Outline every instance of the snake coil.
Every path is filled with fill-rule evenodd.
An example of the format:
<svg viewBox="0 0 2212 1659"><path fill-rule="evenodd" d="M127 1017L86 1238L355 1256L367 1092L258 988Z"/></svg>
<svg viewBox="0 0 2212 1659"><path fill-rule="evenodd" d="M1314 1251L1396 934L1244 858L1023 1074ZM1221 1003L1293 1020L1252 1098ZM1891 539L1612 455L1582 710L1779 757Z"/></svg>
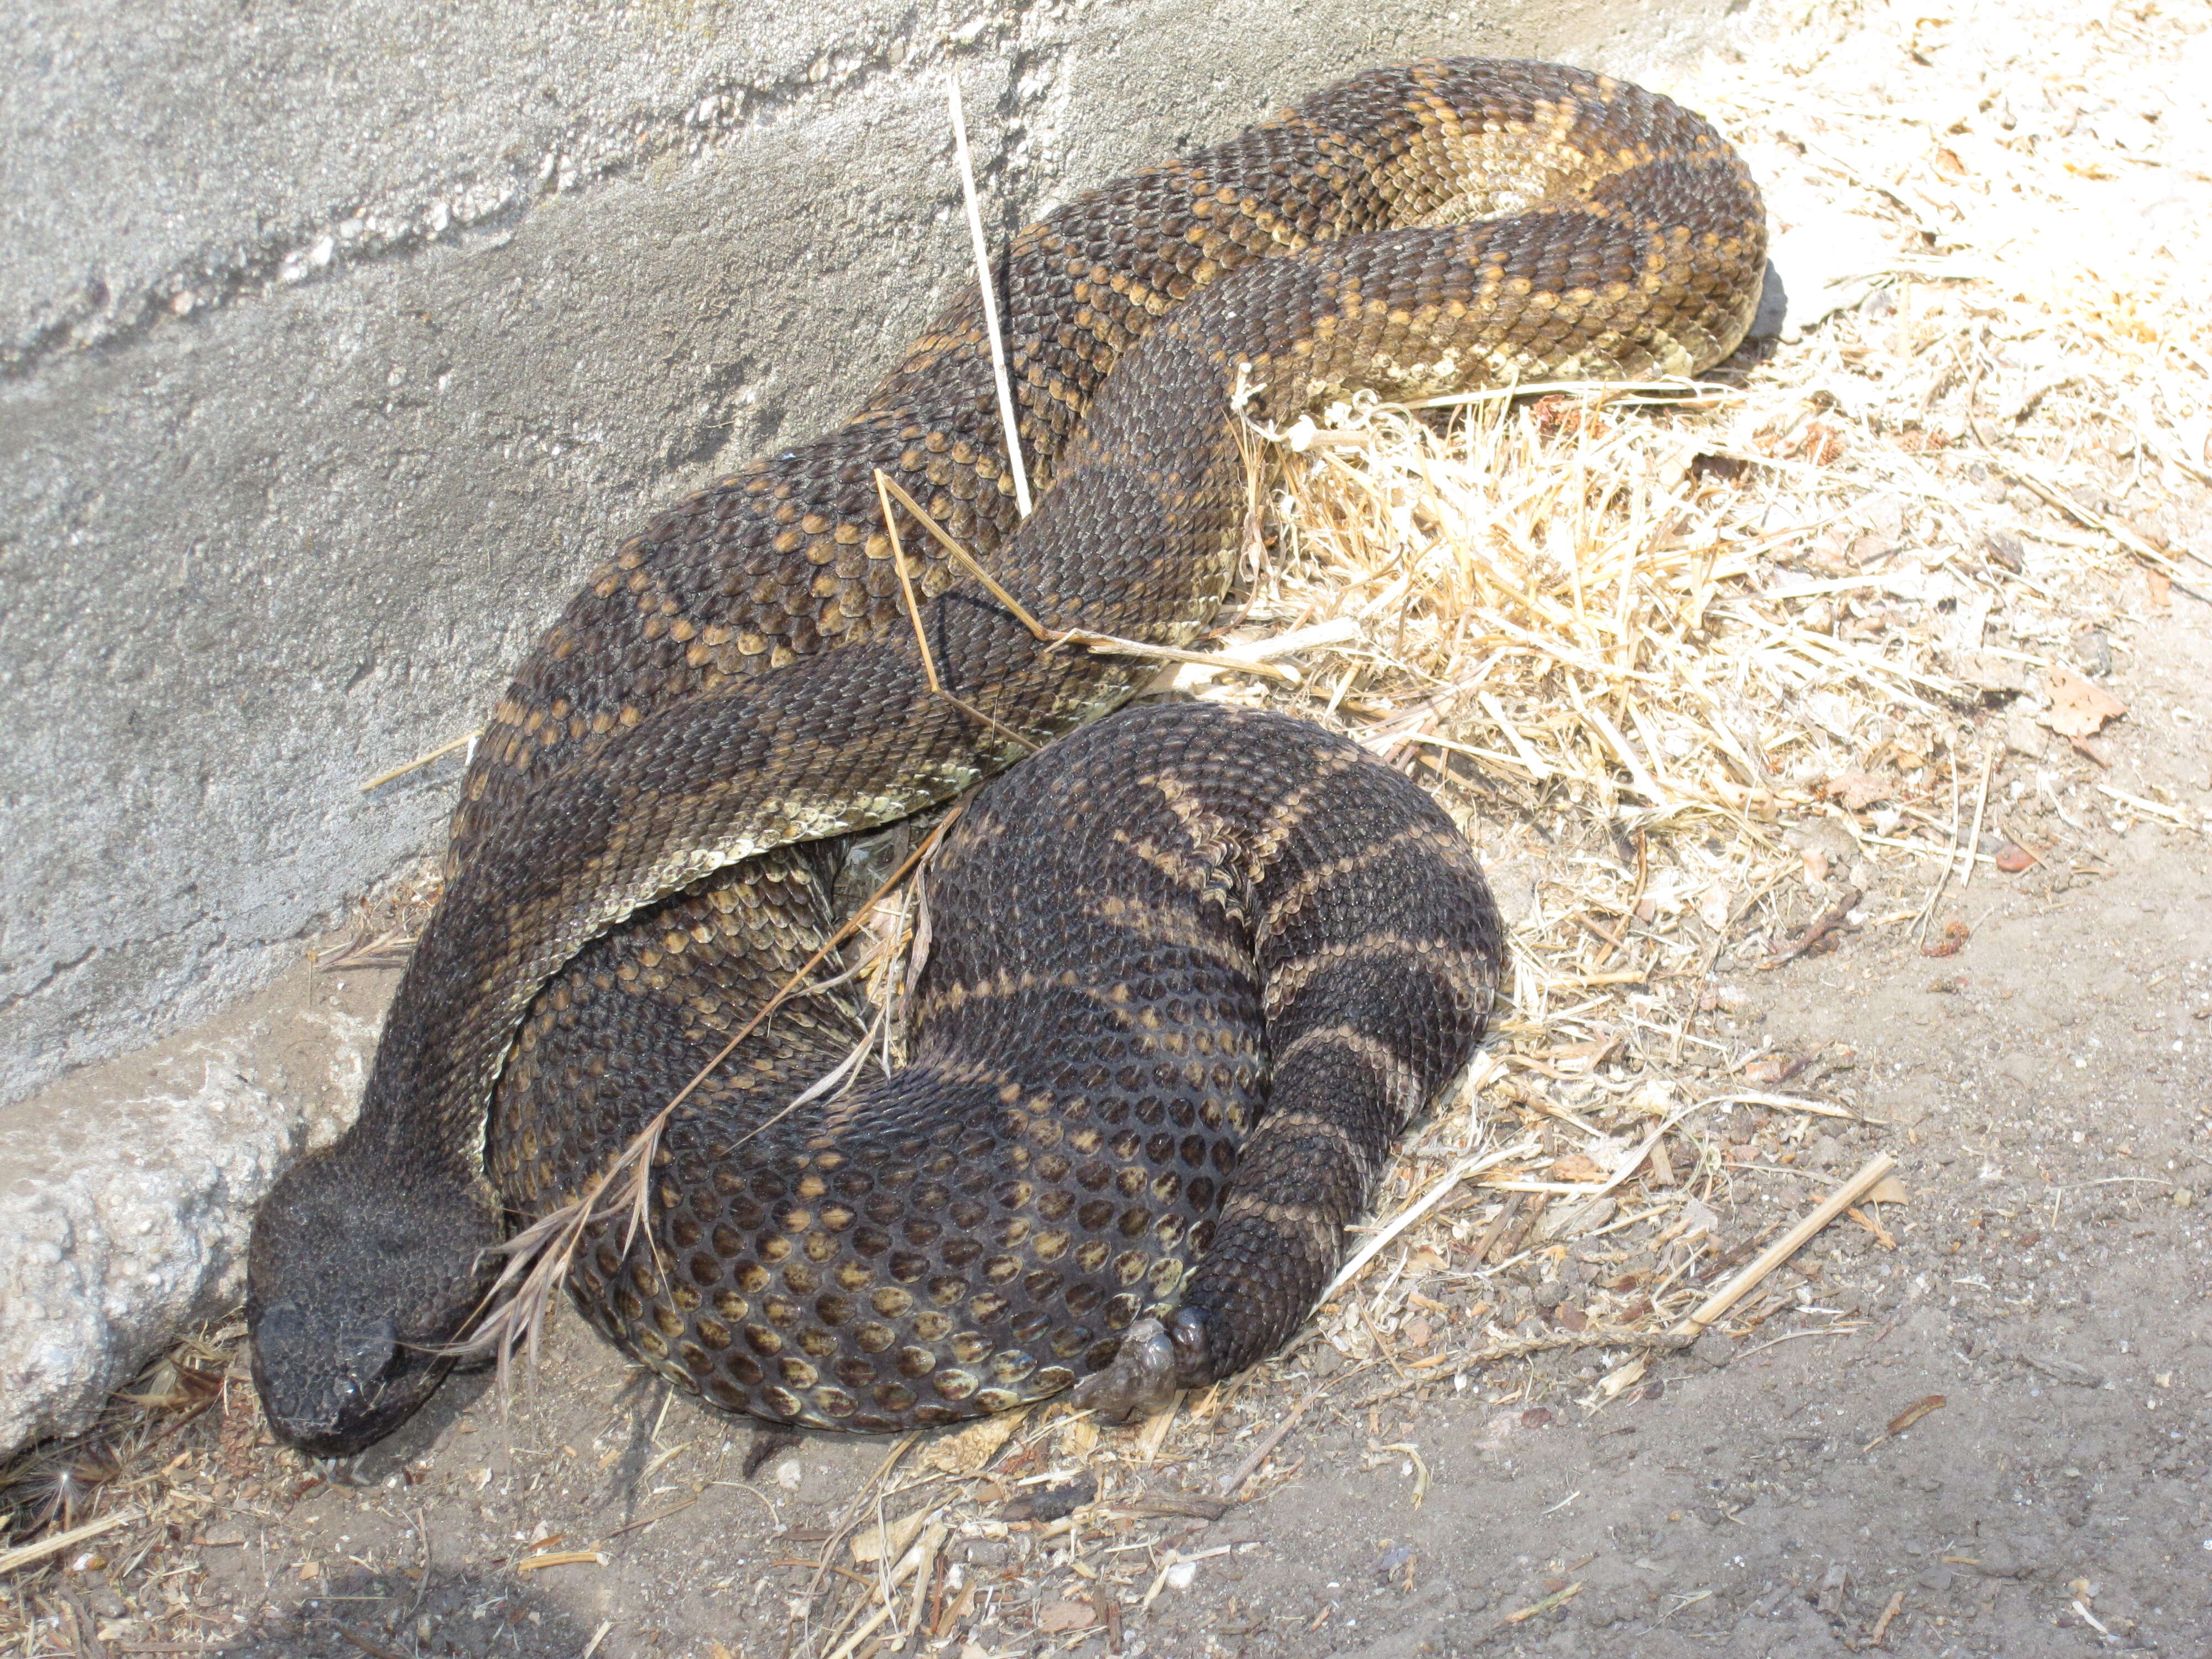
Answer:
<svg viewBox="0 0 2212 1659"><path fill-rule="evenodd" d="M950 699L933 690L903 607L872 478L888 472L1048 624L1187 646L1226 593L1245 494L1229 401L1277 420L1358 388L1406 398L1548 380L1690 374L1726 356L1747 327L1765 260L1761 203L1741 161L1702 119L1643 89L1559 66L1453 58L1361 74L1220 146L1091 191L1017 236L997 272L1037 511L1016 521L976 301L952 306L845 425L725 478L657 518L592 576L520 670L475 752L453 826L446 894L399 986L355 1127L281 1180L257 1218L248 1266L255 1377L276 1431L311 1451L349 1454L386 1433L428 1398L485 1282L480 1255L510 1224L566 1201L806 957L833 922L831 853L846 838L939 804L1052 742L975 799L932 874L933 948L915 996L911 1064L776 1118L865 1035L860 1002L833 987L777 1014L677 1115L653 1173L650 1237L592 1237L571 1288L598 1328L643 1362L718 1405L785 1421L875 1430L946 1421L1085 1383L1096 1402L1121 1411L1248 1364L1285 1340L1328 1278L1395 1133L1480 1039L1501 947L1495 914L1465 843L1419 792L1337 739L1286 719L1188 708L1134 711L1052 744L1123 702L1144 676L1129 659L1044 647L909 522L923 626Z"/></svg>

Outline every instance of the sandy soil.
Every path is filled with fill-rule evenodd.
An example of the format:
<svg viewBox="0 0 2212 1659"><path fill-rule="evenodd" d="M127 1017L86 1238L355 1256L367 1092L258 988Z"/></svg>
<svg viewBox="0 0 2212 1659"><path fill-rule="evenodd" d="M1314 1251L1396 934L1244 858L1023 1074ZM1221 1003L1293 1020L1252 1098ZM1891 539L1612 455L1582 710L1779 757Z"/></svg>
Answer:
<svg viewBox="0 0 2212 1659"><path fill-rule="evenodd" d="M1837 1083L1866 1121L1853 1125L1747 1107L1727 1121L1718 1237L1732 1245L1801 1213L1870 1150L1900 1157L1911 1201L1884 1212L1893 1247L1856 1224L1831 1228L1785 1270L1785 1291L1753 1330L1655 1361L1646 1380L1595 1413L1572 1352L1407 1389L1387 1364L1357 1371L1316 1342L1231 1390L1200 1422L1185 1412L1148 1463L1137 1431L1109 1431L1085 1458L1029 1425L1001 1452L965 1535L949 1540L930 1606L976 1600L926 1651L1109 1651L1108 1600L1127 1654L1698 1653L1827 1654L1882 1638L1899 1655L2033 1656L2212 1650L2212 1310L2202 1194L2212 1188L2212 856L2203 839L2143 824L2098 847L2105 873L1979 879L1964 897L1973 937L1948 958L1864 939L1770 973L1721 974L1717 1027L1753 1030L1773 1054L1853 1052ZM633 1372L564 1314L539 1384L501 1413L484 1379L462 1379L433 1413L336 1485L266 1445L249 1389L236 1375L191 1444L189 1469L209 1500L134 1576L191 1612L161 1629L244 1655L609 1655L779 1654L807 1630L825 1637L854 1588L816 1567L831 1535L872 1512L887 1443L811 1437L745 1475L750 1435ZM2059 795L2110 776L2201 791L2208 782L2201 623L2188 618L2117 629L2127 665L2111 679L2141 722L2106 773L2080 757L2053 766ZM1652 1258L1648 1224L1486 1279L1455 1251L1419 1279L1446 1345L1478 1300L1533 1313ZM1218 1521L1146 1512L1218 1498L1220 1479L1319 1382L1331 1385ZM999 1519L1079 1479L1085 1464L1111 1495L1080 1513L1084 1575L1048 1521ZM93 1618L123 1602L94 1571L63 1576ZM100 1619L113 1652L143 1651L150 1626ZM903 1464L884 1507L902 1516L949 1483L902 1492ZM1175 1553L1193 1569L1139 1610ZM1940 1396L1922 1419L1885 1438L1886 1425ZM1041 1615L1082 1627L1041 1637Z"/></svg>
<svg viewBox="0 0 2212 1659"><path fill-rule="evenodd" d="M24 1655L518 1656L551 1659L907 1653L1265 1656L1463 1654L2047 1656L2212 1652L2212 688L2204 672L2212 604L2164 582L2003 477L1963 465L1950 477L2074 556L2026 567L2042 599L2030 659L2071 669L2125 705L2096 737L2069 744L1999 693L1954 710L1953 754L1987 756L1988 851L2028 850L1948 883L1924 937L1906 927L1936 875L1926 858L1875 855L1810 818L1789 832L1805 869L1732 918L1678 1028L1620 1022L1595 1054L1559 1058L1524 1124L1571 1153L1574 1124L1644 1076L1757 1098L1712 1106L1670 1133L1636 1200L1573 1236L1513 1239L1495 1193L1460 1192L1389 1258L1387 1328L1341 1304L1283 1357L1142 1428L1100 1431L1050 1408L993 1444L813 1437L780 1444L675 1397L559 1315L539 1379L503 1405L485 1376L455 1379L425 1417L343 1472L315 1468L269 1443L229 1328L215 1331L200 1374L161 1383L204 1404L123 1470L82 1469L86 1514L155 1510L0 1583L0 1632ZM1502 1340L1566 1337L1670 1283L1711 1288L1877 1152L1896 1157L1905 1197L1840 1218L1688 1351L1565 1348L1485 1365L1465 1358ZM2212 551L2202 465L2151 469L2104 454L2099 511ZM1824 906L1821 872L1854 859L1863 915L1823 953L1762 965ZM1894 301L1835 318L1862 365L1913 354ZM2172 59L2173 28L2144 10L2085 30L2097 52ZM1449 1115L1416 1133L1385 1212L1419 1192L1463 1143ZM884 1554L916 1565L873 1628L884 1571L853 1543L911 1516ZM1504 825L1485 845L1524 873L1574 851ZM1923 41L1938 90L1981 83Z"/></svg>

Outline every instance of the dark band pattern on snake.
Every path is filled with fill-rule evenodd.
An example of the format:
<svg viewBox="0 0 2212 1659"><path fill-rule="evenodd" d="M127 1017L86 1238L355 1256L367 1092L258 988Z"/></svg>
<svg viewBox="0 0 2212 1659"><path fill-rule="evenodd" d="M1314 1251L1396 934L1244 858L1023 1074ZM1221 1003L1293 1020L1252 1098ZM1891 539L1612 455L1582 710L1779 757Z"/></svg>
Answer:
<svg viewBox="0 0 2212 1659"><path fill-rule="evenodd" d="M976 301L951 307L846 425L744 468L661 515L593 575L515 677L473 758L453 824L446 893L398 991L356 1128L282 1181L257 1221L248 1279L257 1378L278 1431L312 1450L358 1450L420 1406L485 1282L477 1252L576 1193L803 961L831 925L824 846L941 803L1125 701L1148 672L1133 660L1044 647L909 520L902 524L932 657L953 698L933 691L902 599L872 478L887 471L1046 624L1188 646L1227 592L1245 488L1230 403L1278 421L1358 389L1402 398L1554 380L1692 374L1728 354L1747 327L1765 260L1762 208L1743 163L1702 119L1643 89L1553 65L1445 59L1360 75L1219 147L1087 193L1014 240L997 272L1037 511L1016 520ZM1110 1362L1187 1385L1228 1373L1285 1340L1326 1280L1395 1131L1478 1040L1501 946L1471 855L1387 773L1294 722L1206 711L1132 714L1042 753L979 798L944 850L908 1070L745 1138L853 1047L862 1011L830 994L778 1013L678 1115L655 1171L652 1239L594 1238L571 1285L595 1324L644 1362L719 1405L782 1420L872 1429L925 1425L1042 1396ZM1265 915L1285 902L1328 923L1280 960ZM1308 798L1328 779L1330 823L1364 826L1359 841L1318 842ZM1167 1331L1142 1357L1123 1338L1148 1313Z"/></svg>

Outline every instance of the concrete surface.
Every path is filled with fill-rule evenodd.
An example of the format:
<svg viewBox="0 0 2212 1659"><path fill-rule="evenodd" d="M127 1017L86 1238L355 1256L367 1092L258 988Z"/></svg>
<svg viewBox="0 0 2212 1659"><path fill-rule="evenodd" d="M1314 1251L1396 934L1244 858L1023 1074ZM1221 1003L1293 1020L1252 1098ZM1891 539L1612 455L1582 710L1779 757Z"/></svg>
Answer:
<svg viewBox="0 0 2212 1659"><path fill-rule="evenodd" d="M106 1395L191 1321L242 1293L247 1220L276 1174L307 1149L331 1140L356 1109L394 973L324 975L303 961L211 1020L142 1052L77 1070L40 1096L40 1110L0 1116L0 1455L25 1441L91 1422Z"/></svg>
<svg viewBox="0 0 2212 1659"><path fill-rule="evenodd" d="M84 1182L104 1130L69 1127L70 1106L25 1098L64 1071L176 1033L267 984L345 903L436 849L460 764L456 756L366 795L360 781L469 730L581 573L617 535L739 459L833 420L969 273L943 111L943 73L957 70L998 234L1113 173L1207 142L1352 68L1437 50L1553 56L1631 71L1664 59L1712 25L1727 0L1586 0L1453 7L1447 0L1129 0L973 9L937 0L789 10L704 0L455 9L431 0L243 0L216 15L179 0L17 0L0 28L0 1102L13 1203ZM45 1432L79 1419L89 1372L46 1395L5 1361L16 1428ZM282 1118L290 1105L216 1079L175 1113ZM256 1153L213 1224L236 1231L268 1170ZM225 1285L225 1250L199 1240L199 1299ZM144 1349L137 1338L97 1348L106 1380ZM186 1207L205 1170L183 1168L172 1188ZM93 1261L91 1203L70 1247Z"/></svg>

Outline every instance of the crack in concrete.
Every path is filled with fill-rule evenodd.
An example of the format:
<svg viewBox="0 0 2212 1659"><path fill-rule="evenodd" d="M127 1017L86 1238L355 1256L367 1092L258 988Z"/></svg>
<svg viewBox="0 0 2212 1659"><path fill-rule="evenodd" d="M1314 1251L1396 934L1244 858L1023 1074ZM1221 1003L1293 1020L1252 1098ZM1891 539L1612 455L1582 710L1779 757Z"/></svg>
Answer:
<svg viewBox="0 0 2212 1659"><path fill-rule="evenodd" d="M1048 87L1025 99L1021 90L1032 63L1057 63L1061 48L1022 41L1038 0L1019 0L994 27L946 33L928 48L908 46L916 13L905 13L884 45L824 48L805 71L757 83L726 76L620 131L570 128L509 164L503 178L481 179L467 166L377 204L332 210L246 249L202 252L119 296L95 275L73 295L52 301L55 314L15 341L0 343L0 381L21 380L65 355L127 346L161 326L373 264L413 257L434 246L465 246L468 236L496 246L544 199L623 178L678 152L694 159L828 100L865 92L895 75L915 80L963 58L1004 64L1006 82L993 107L1007 126L1030 105L1049 102Z"/></svg>
<svg viewBox="0 0 2212 1659"><path fill-rule="evenodd" d="M100 946L94 945L87 947L76 957L53 962L37 981L21 991L0 996L0 1015L4 1015L42 995L51 988L87 965L100 954Z"/></svg>

